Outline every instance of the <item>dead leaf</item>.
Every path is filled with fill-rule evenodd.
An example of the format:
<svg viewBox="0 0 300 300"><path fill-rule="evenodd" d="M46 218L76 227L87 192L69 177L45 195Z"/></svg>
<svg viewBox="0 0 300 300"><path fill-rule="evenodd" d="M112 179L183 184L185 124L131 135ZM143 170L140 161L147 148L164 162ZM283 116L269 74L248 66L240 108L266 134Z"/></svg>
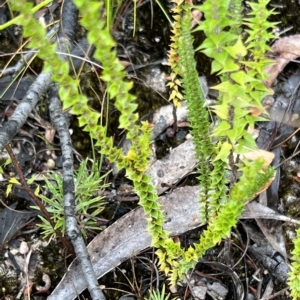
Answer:
<svg viewBox="0 0 300 300"><path fill-rule="evenodd" d="M198 23L199 25L201 18L202 20L203 15L204 14L200 11L196 9L195 8L192 12L192 17L191 28L194 28Z"/></svg>
<svg viewBox="0 0 300 300"><path fill-rule="evenodd" d="M295 219L290 218L280 214L277 212L255 201L252 202L247 204L246 209L243 213L240 219L270 219L275 220L292 223L298 225L299 225L299 221Z"/></svg>
<svg viewBox="0 0 300 300"><path fill-rule="evenodd" d="M300 177L296 176L292 176L294 177L292 178L298 182L300 182Z"/></svg>
<svg viewBox="0 0 300 300"><path fill-rule="evenodd" d="M13 203L12 205L8 207L6 206L0 213L1 230L0 233L0 247L7 242L11 240L13 236L14 236L18 233L21 228L23 228L30 219L30 218L34 218L38 213L38 211L19 211L15 210L17 203ZM2 205L6 205L1 201Z"/></svg>
<svg viewBox="0 0 300 300"><path fill-rule="evenodd" d="M249 110L252 116L258 116L265 112L265 108L262 109L257 107L250 107Z"/></svg>
<svg viewBox="0 0 300 300"><path fill-rule="evenodd" d="M54 137L56 132L55 128L51 126L47 126L46 129L45 135L45 139L51 143L53 143Z"/></svg>
<svg viewBox="0 0 300 300"><path fill-rule="evenodd" d="M265 164L263 165L264 169L271 165L272 162L274 158L274 153L264 150L260 149L256 149L243 154L241 156L251 161L258 160L256 159L262 158L265 160Z"/></svg>
<svg viewBox="0 0 300 300"><path fill-rule="evenodd" d="M292 35L290 36L281 38L276 41L272 46L272 51L268 55L272 58L274 58L274 64L266 68L265 71L266 74L270 74L270 77L264 82L267 87L271 87L272 84L275 80L279 74L290 61L300 57L300 35Z"/></svg>

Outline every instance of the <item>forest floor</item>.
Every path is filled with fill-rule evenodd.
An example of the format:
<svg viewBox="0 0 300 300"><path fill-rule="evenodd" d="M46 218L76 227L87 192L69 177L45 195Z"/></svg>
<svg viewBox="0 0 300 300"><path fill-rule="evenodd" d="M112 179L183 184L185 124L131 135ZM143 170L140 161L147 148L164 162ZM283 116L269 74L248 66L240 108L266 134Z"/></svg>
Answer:
<svg viewBox="0 0 300 300"><path fill-rule="evenodd" d="M177 289L170 291L165 276L158 270L157 259L146 232L143 213L138 206L138 198L123 171L118 171L113 163L98 155L98 151L87 133L82 131L75 116L65 113L72 139L78 183L85 182L87 190L94 188L90 198L99 200L95 205L87 204L87 211L81 211L78 220L83 232L97 270L100 285L107 299L149 299L149 290L166 288L166 294L171 293L171 299L289 299L287 281L289 269L288 263L295 237L295 219L299 218L300 172L299 138L300 116L300 66L296 60L287 65L277 78L270 110L271 121L257 124L257 143L259 147L273 152L275 156L273 164L277 171L275 179L269 189L260 195L248 208L230 237L209 251ZM70 289L74 289L75 297L81 292L80 276L74 262L69 275L60 282L74 259L58 237L49 238L41 226L42 222L36 210L32 209L34 193L51 200L56 209L60 209L62 158L59 139L49 117L48 95L44 95L16 136L10 142L7 151L0 154L1 171L0 178L1 223L0 242L0 299L24 299L30 293L32 299L68 299L64 292L71 294ZM173 107L168 101L167 80L171 69L166 65L168 47L170 40L170 25L158 5L153 1L138 1L136 19L133 14L134 8L131 1L124 1L116 16L112 32L117 42L118 55L128 73L128 79L134 82L133 92L137 97L140 120L148 120L153 126L153 162L149 172L157 182L157 190L165 209L172 218L168 229L185 248L198 240L205 226L201 226L201 221L195 219L197 187L198 182L195 170L195 161L185 104L174 114ZM91 107L102 112L107 124L107 134L113 136L116 144L125 149L124 133L118 128L118 115L112 103L105 103L105 89L99 79L100 70L87 64L80 72L80 89L89 97ZM42 70L41 60L34 58L15 79L11 75L0 77L0 126L7 122ZM20 59L20 46L24 44L21 29L16 26L1 32L2 70L15 66ZM298 35L300 5L290 1L271 1L271 6L278 11L280 20L279 31L293 27L280 36ZM196 54L197 68L208 91L207 99L215 101L217 95L208 88L218 82L218 78L210 75L210 62L202 54ZM60 8L62 4L58 1L49 9L44 12L46 21L61 19ZM84 42L80 44L84 37L84 32L79 25L75 43L82 45L81 56L88 51ZM10 19L7 7L4 2L0 9L0 22ZM91 299L85 291L77 299ZM204 37L197 33L194 40L198 43ZM26 182L26 187L20 184L22 175ZM14 153L15 160L8 155L9 150ZM92 185L92 180L99 182L97 188ZM165 3L165 10L169 10L171 3ZM51 189L44 178L53 184ZM87 201L84 189L81 196ZM99 244L103 252L98 254ZM53 180L54 173L59 179ZM48 201L47 208L52 207Z"/></svg>

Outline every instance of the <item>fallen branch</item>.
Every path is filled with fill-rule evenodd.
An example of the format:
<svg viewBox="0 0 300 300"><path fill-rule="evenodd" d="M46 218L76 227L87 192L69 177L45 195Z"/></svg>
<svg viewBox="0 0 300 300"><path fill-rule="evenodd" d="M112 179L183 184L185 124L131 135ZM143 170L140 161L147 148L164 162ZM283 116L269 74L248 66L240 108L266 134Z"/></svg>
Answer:
<svg viewBox="0 0 300 300"><path fill-rule="evenodd" d="M99 287L97 279L95 275L85 243L80 230L78 227L75 215L75 206L76 208L75 199L74 175L73 160L73 151L71 139L65 118L62 112L60 99L57 97L58 90L55 86L51 88L51 97L49 109L50 109L51 120L55 126L60 138L63 161L63 180L64 202L64 206L66 229L67 234L71 240L77 257L80 262L81 274L87 286L93 300L104 300L106 299Z"/></svg>

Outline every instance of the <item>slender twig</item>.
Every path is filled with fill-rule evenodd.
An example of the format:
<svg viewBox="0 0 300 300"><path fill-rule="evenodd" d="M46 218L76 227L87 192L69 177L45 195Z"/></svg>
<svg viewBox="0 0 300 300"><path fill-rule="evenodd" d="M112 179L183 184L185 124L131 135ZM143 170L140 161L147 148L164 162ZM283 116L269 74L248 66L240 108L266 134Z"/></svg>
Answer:
<svg viewBox="0 0 300 300"><path fill-rule="evenodd" d="M53 229L61 240L62 242L68 250L68 252L74 256L75 258L75 253L72 245L62 234L59 230L55 229L55 224L51 217L51 216L43 204L39 199L32 191L27 184L26 180L23 173L13 152L10 146L6 145L6 149L18 174L21 182L21 186L24 190L31 198L34 202L40 209L43 214L49 222Z"/></svg>
<svg viewBox="0 0 300 300"><path fill-rule="evenodd" d="M66 231L74 247L81 268L82 274L86 281L88 290L93 300L106 300L104 295L99 286L95 272L83 238L80 230L78 226L75 214L75 209L76 205L75 200L74 172L73 163L73 150L72 143L66 120L62 112L61 102L58 96L58 85L56 84L50 88L50 103L49 108L51 120L55 127L59 135L61 145L63 162L63 180L64 206ZM67 52L72 48L72 43L75 37L75 31L78 12L71 0L66 0L63 5L61 33L58 40L63 42L58 43L58 51Z"/></svg>
<svg viewBox="0 0 300 300"><path fill-rule="evenodd" d="M58 97L58 88L56 84L50 88L50 101L49 110L51 119L59 135L62 152L63 164L63 182L64 204L66 231L71 240L78 259L80 263L81 270L87 284L88 289L93 300L105 300L105 297L99 286L85 243L80 230L78 226L75 214L75 206L76 208L75 199L74 175L73 162L73 149L71 139L66 121L62 111L60 99Z"/></svg>

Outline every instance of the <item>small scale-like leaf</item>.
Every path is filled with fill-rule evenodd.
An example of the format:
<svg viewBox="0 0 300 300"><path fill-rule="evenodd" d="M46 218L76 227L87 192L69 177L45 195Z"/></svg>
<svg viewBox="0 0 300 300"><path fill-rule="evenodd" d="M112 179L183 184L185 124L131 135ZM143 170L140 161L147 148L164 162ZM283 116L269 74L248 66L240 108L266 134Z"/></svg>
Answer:
<svg viewBox="0 0 300 300"><path fill-rule="evenodd" d="M21 185L21 183L14 177L12 178L10 178L9 182L13 184Z"/></svg>
<svg viewBox="0 0 300 300"><path fill-rule="evenodd" d="M229 106L227 105L216 105L211 108L217 116L224 120L227 120L229 111Z"/></svg>
<svg viewBox="0 0 300 300"><path fill-rule="evenodd" d="M230 55L232 57L235 59L238 59L243 57L246 56L247 52L247 50L243 43L241 36L240 35L236 42L233 46L223 47Z"/></svg>
<svg viewBox="0 0 300 300"><path fill-rule="evenodd" d="M224 142L221 147L221 148L218 153L215 159L214 160L214 161L219 160L223 160L228 158L231 150L232 150L232 145L230 143L226 142Z"/></svg>
<svg viewBox="0 0 300 300"><path fill-rule="evenodd" d="M8 196L12 190L13 184L8 184L6 190L6 197L8 197Z"/></svg>

